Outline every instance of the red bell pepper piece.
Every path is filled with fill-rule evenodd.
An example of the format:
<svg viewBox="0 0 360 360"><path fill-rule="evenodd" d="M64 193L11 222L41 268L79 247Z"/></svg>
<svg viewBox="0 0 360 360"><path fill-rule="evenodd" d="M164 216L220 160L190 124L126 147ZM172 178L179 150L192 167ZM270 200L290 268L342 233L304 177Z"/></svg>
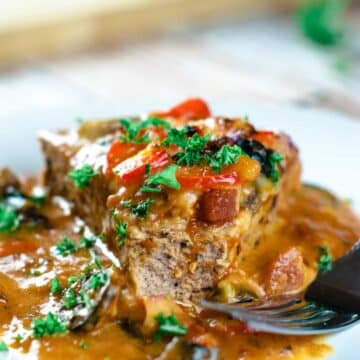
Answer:
<svg viewBox="0 0 360 360"><path fill-rule="evenodd" d="M190 120L202 119L207 118L211 116L210 110L206 102L199 98L191 98L175 106L168 111L155 113L154 115L161 117L167 117L184 118Z"/></svg>
<svg viewBox="0 0 360 360"><path fill-rule="evenodd" d="M141 180L145 174L146 170L146 165L149 164L151 168L151 171L160 170L165 167L169 164L169 157L165 149L161 147L154 147L150 146L139 152L135 155L129 158L122 162L113 169L113 172L118 175L123 184L128 184L132 182L136 182Z"/></svg>
<svg viewBox="0 0 360 360"><path fill-rule="evenodd" d="M123 143L120 139L116 138L111 145L108 151L107 156L107 168L109 173L112 173L112 169L121 162L143 149L147 145L141 144L127 143Z"/></svg>

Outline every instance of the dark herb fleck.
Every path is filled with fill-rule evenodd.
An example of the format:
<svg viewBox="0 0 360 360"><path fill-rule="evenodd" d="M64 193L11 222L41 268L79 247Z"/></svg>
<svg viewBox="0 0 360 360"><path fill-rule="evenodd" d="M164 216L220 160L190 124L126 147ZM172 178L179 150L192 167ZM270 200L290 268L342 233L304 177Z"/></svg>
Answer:
<svg viewBox="0 0 360 360"><path fill-rule="evenodd" d="M94 246L96 242L96 238L95 236L91 237L86 237L84 236L80 241L80 247L83 248L90 248Z"/></svg>
<svg viewBox="0 0 360 360"><path fill-rule="evenodd" d="M145 163L145 175L149 175L151 171L151 165L147 163L146 165Z"/></svg>
<svg viewBox="0 0 360 360"><path fill-rule="evenodd" d="M79 345L80 348L84 350L90 349L89 348L89 343L88 343L85 341L81 341Z"/></svg>

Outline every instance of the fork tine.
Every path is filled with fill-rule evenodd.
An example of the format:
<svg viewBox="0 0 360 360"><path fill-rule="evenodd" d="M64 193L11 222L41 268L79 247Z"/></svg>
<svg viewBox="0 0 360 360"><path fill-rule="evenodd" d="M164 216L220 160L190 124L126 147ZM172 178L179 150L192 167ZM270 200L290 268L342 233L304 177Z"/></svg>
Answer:
<svg viewBox="0 0 360 360"><path fill-rule="evenodd" d="M252 306L227 305L203 301L203 305L214 310L226 313L239 320L245 321L254 329L260 331L265 331L277 333L296 334L318 334L339 331L340 328L347 328L360 319L360 314L339 313L333 310L324 308L314 303L308 303L304 302L294 309L292 304L290 308L282 306L285 311L275 312L267 310L274 308L263 306L260 308L268 311L260 311L258 306L253 307L257 310L254 311ZM287 301L286 305L290 304Z"/></svg>
<svg viewBox="0 0 360 360"><path fill-rule="evenodd" d="M300 335L314 335L327 334L346 330L355 325L359 319L359 315L355 314L344 316L334 318L331 322L325 324L321 323L302 326L296 325L296 326L288 324L274 324L269 322L253 321L247 321L249 327L257 331L269 332L277 334Z"/></svg>
<svg viewBox="0 0 360 360"><path fill-rule="evenodd" d="M268 302L264 302L260 305L251 305L251 303L247 306L245 303L245 307L248 307L250 308L255 311L266 311L279 310L292 307L292 306L300 304L303 301L299 298L293 298L286 301L281 302L277 304L271 305L267 305L269 304Z"/></svg>
<svg viewBox="0 0 360 360"><path fill-rule="evenodd" d="M324 318L324 320L329 320L333 316L333 312L329 311L327 312L323 311L321 307L319 307L314 304L306 304L301 307L294 310L289 310L281 312L270 312L272 313L264 312L254 311L252 307L243 307L236 305L226 305L204 301L203 305L209 308L219 311L227 313L233 317L242 320L248 321L252 320L257 321L265 321L275 323L297 322L297 321L305 323L306 321L310 321L320 317Z"/></svg>

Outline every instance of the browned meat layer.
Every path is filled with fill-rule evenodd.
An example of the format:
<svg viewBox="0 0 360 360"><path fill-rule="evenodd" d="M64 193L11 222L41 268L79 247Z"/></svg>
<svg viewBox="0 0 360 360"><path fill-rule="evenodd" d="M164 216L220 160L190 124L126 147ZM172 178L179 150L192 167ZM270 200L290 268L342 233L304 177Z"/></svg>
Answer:
<svg viewBox="0 0 360 360"><path fill-rule="evenodd" d="M140 220L127 208L119 205L125 199L124 194L130 194L134 200L138 195L132 187L119 189L118 183L106 175L106 154L112 141L116 136L116 124L111 122L92 122L81 128L79 132L59 133L41 133L40 138L46 161L45 181L52 194L62 195L74 203L76 213L80 215L93 230L98 233L105 232L111 240L117 238L112 229L110 208L116 209L117 216L127 223L127 237L124 245L116 249L129 280L139 296L169 294L180 300L194 299L202 296L215 287L217 283L235 264L235 259L253 250L256 243L276 213L278 202L285 202L289 193L299 187L300 167L296 149L286 135L276 135L269 147L280 152L285 158L282 174L278 186L263 176L254 182L234 186L224 189L214 189L205 191L184 189L179 191L171 190L161 194L155 194L156 201L146 219ZM196 122L197 126L207 129L220 138L236 132L244 137L249 137L255 130L246 121L217 118ZM81 190L77 189L67 175L70 170L82 164L89 164L98 172L89 186Z"/></svg>

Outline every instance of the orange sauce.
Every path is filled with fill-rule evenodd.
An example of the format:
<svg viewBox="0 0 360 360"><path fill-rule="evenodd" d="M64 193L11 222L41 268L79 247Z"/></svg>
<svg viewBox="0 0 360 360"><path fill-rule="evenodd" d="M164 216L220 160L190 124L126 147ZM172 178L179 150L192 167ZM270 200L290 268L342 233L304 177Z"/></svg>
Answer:
<svg viewBox="0 0 360 360"><path fill-rule="evenodd" d="M189 347L183 339L168 339L158 342L153 342L151 335L141 329L141 325L128 328L121 320L126 316L133 318L141 317L141 306L135 303L125 308L126 301L122 298L123 284L120 270L114 268L115 279L121 279L113 284L117 294L109 310L100 313L98 321L93 327L68 332L62 335L45 336L41 339L33 339L31 335L31 323L34 318L51 310L57 299L49 293L49 284L56 274L63 284L69 276L79 274L79 270L91 260L89 252L81 250L63 259L54 257L50 249L65 235L77 242L81 237L77 231L80 223L70 215L66 215L57 205L48 200L41 211L47 215L52 226L48 229L33 231L22 229L14 234L0 234L0 242L22 241L33 246L24 246L28 251L0 257L0 322L2 338L10 347L9 351L15 358L34 359L105 359L109 360L122 359L186 359L191 358ZM280 209L279 218L269 234L264 235L254 251L245 258L239 257L239 266L249 279L253 281L260 290L265 286L267 269L272 260L285 249L296 246L302 254L306 271L305 286L316 274L319 255L317 246L328 246L335 259L343 255L360 236L360 223L347 206L323 191L304 187L288 201L286 207ZM184 339L197 339L198 343L218 348L218 359L240 360L261 359L321 359L332 351L323 338L286 336L250 332L240 321L232 320L225 316L208 311L197 313L190 309L178 307L181 319L189 328L200 327L200 334L190 334ZM105 256L98 255L103 266L109 266L112 262Z"/></svg>

